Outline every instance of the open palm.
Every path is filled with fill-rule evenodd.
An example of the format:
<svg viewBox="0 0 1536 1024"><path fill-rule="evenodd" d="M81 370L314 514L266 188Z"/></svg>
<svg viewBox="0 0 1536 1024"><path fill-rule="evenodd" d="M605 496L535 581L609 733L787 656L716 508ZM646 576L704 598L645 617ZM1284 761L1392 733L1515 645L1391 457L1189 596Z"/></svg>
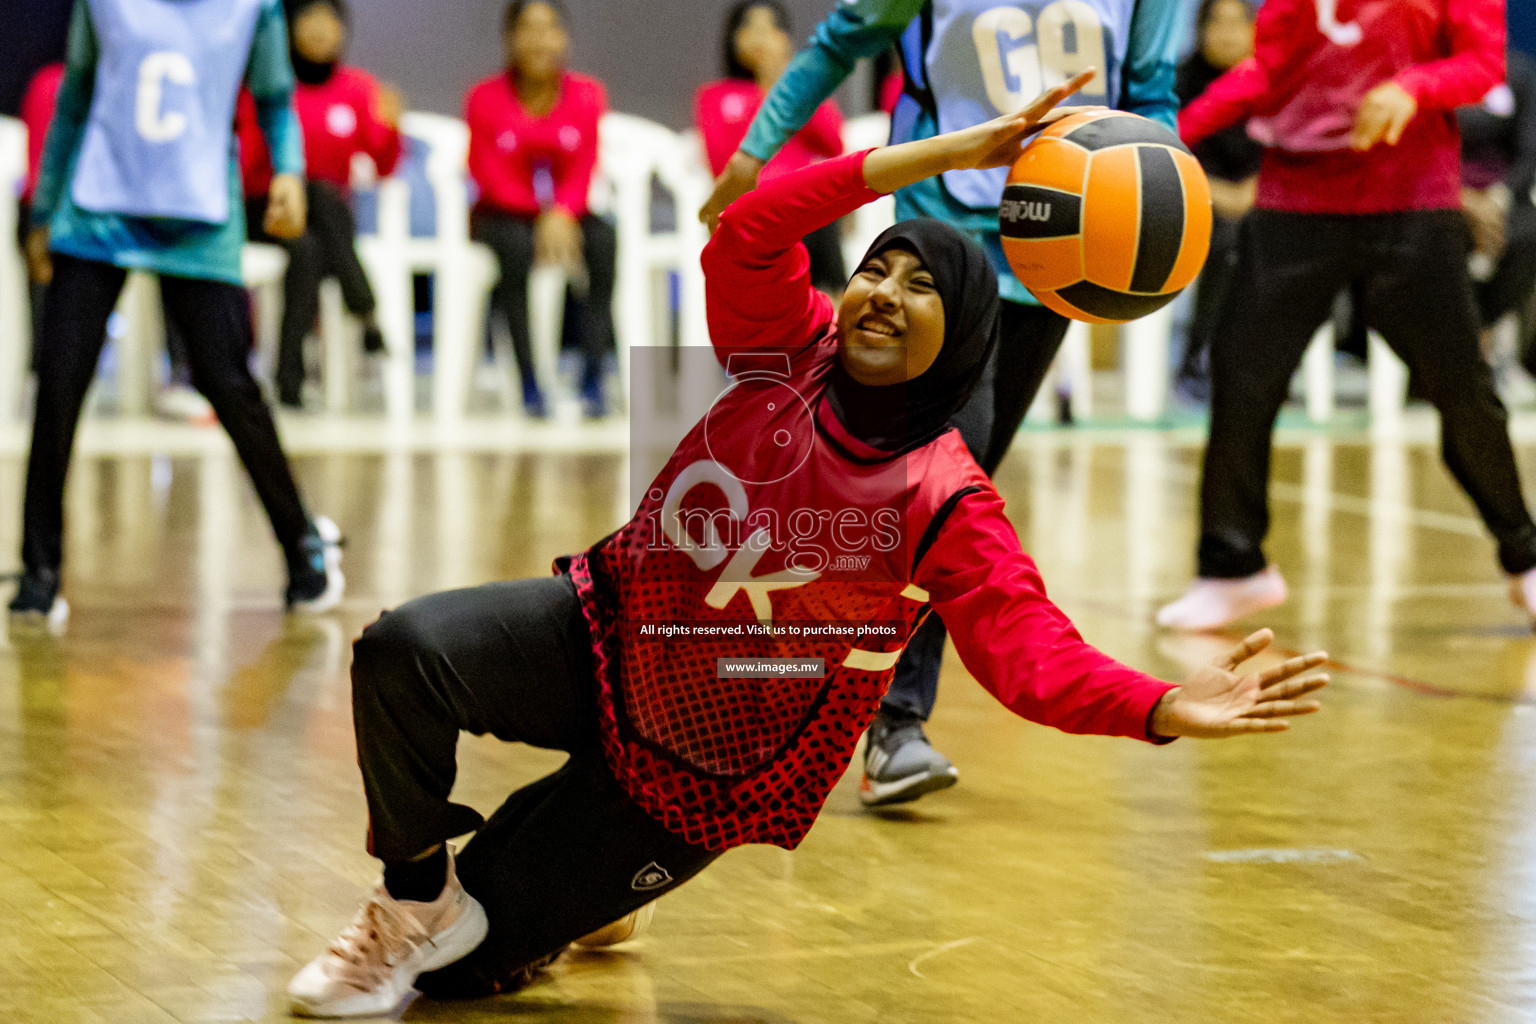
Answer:
<svg viewBox="0 0 1536 1024"><path fill-rule="evenodd" d="M1299 699L1325 686L1330 678L1325 674L1306 674L1328 661L1323 651L1295 657L1260 673L1240 673L1241 664L1270 646L1274 635L1266 628L1251 635L1211 665L1195 670L1180 687L1168 693L1154 711L1152 729L1157 735L1220 738L1255 733L1278 732L1289 728L1288 717L1313 713L1321 708L1317 701Z"/></svg>
<svg viewBox="0 0 1536 1024"><path fill-rule="evenodd" d="M1092 68L1043 93L1021 109L973 127L951 133L947 136L956 148L951 160L955 167L985 168L1011 165L1017 159L1022 145L1028 136L1068 115L1104 108L1098 107L1058 107L1060 103L1081 90L1097 74Z"/></svg>

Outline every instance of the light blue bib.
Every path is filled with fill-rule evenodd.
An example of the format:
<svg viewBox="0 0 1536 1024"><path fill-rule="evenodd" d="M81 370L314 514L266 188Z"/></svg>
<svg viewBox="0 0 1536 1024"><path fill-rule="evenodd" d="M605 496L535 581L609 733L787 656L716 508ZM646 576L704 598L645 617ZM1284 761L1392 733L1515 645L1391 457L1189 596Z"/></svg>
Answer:
<svg viewBox="0 0 1536 1024"><path fill-rule="evenodd" d="M932 0L931 32L921 68L932 96L940 133L971 127L1020 108L1048 88L1091 66L1100 74L1067 104L1118 104L1135 0L1021 0L1009 4L994 0ZM946 171L943 183L956 200L975 209L995 208L1000 200L1008 169ZM925 19L919 17L908 28L902 45L910 69L912 57L921 50Z"/></svg>
<svg viewBox="0 0 1536 1024"><path fill-rule="evenodd" d="M234 111L263 0L87 0L100 49L91 108L71 185L73 201L84 210L222 224L229 216L229 181Z"/></svg>

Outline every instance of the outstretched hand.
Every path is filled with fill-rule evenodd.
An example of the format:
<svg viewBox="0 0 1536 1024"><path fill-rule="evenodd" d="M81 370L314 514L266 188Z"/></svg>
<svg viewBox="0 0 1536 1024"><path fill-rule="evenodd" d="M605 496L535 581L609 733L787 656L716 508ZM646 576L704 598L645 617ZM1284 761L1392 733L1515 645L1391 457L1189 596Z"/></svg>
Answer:
<svg viewBox="0 0 1536 1024"><path fill-rule="evenodd" d="M1088 69L1042 94L1021 109L969 129L960 130L947 135L954 148L951 159L955 169L1009 166L1016 160L1027 138L1058 120L1074 114L1104 109L1099 106L1083 106L1061 107L1057 105L1080 90L1097 75L1095 69Z"/></svg>
<svg viewBox="0 0 1536 1024"><path fill-rule="evenodd" d="M925 139L874 149L864 161L864 181L874 192L889 193L927 177L953 170L1009 166L1016 160L1028 136L1062 117L1098 107L1060 108L1056 106L1091 81L1097 72L1089 69L1047 91L1019 110L978 125Z"/></svg>
<svg viewBox="0 0 1536 1024"><path fill-rule="evenodd" d="M1195 670L1180 687L1166 693L1153 712L1150 731L1160 737L1224 738L1238 735L1284 731L1290 726L1287 717L1314 713L1321 707L1317 701L1299 699L1325 686L1330 678L1325 674L1306 674L1327 662L1327 655L1321 651L1295 657L1261 673L1240 674L1241 664L1270 646L1274 634L1266 628L1253 634L1209 666Z"/></svg>

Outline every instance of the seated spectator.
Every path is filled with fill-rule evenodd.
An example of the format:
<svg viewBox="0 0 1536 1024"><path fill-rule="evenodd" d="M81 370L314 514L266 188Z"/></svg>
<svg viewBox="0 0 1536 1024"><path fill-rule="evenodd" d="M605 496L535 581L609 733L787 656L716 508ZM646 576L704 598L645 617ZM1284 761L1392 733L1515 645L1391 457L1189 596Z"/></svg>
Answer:
<svg viewBox="0 0 1536 1024"><path fill-rule="evenodd" d="M1531 193L1536 180L1536 62L1512 47L1507 54L1507 81L1491 90L1480 104L1459 108L1457 115L1462 141L1462 199L1477 253L1482 254L1491 272L1478 283L1477 293L1483 327L1493 327L1506 313L1522 311L1536 281L1536 212ZM1536 348L1523 353L1526 367L1536 374Z"/></svg>
<svg viewBox="0 0 1536 1024"><path fill-rule="evenodd" d="M1263 147L1248 136L1245 123L1238 123L1216 133L1193 148L1209 179L1215 216L1209 258L1196 287L1194 313L1178 375L1178 386L1186 392L1204 389L1206 355L1214 327L1231 284L1239 225L1253 203ZM1175 88L1181 105L1192 103L1223 73L1253 53L1254 13L1246 0L1203 0L1196 21L1197 46L1179 69Z"/></svg>
<svg viewBox="0 0 1536 1024"><path fill-rule="evenodd" d="M533 363L527 297L529 273L536 262L564 266L577 317L583 362L579 389L588 417L605 415L602 385L604 357L613 346L612 308L617 244L614 228L588 210L588 194L598 155L598 123L606 108L606 91L600 81L567 70L567 21L563 5L553 0L512 0L503 20L506 69L474 86L467 95L465 117L470 130L469 170L480 191L471 215L471 234L496 252L501 276L491 295L491 316L506 319L520 373L525 411L541 419L548 412Z"/></svg>
<svg viewBox="0 0 1536 1024"><path fill-rule="evenodd" d="M787 10L776 0L743 0L732 7L725 21L722 46L725 78L702 86L695 96L695 123L701 136L712 174L718 176L742 141L765 96L784 71L794 53ZM842 153L842 117L834 102L828 99L761 171L761 182ZM847 282L837 222L815 230L803 240L810 257L812 285L832 295L840 295Z"/></svg>
<svg viewBox="0 0 1536 1024"><path fill-rule="evenodd" d="M355 250L356 226L350 204L350 183L354 158L361 154L371 159L379 176L391 174L400 153L398 122L403 103L397 92L360 69L341 64L351 21L345 0L299 0L289 6L290 55L296 82L293 102L304 134L308 223L304 234L294 240L271 239L260 230L264 204L265 151L256 149L260 138L246 132L242 140L242 165L247 195L254 195L248 220L252 239L283 245L289 258L284 287L284 308L275 381L281 404L300 408L304 378L303 344L318 316L320 284L325 277L336 277L347 309L362 322L364 347L368 353L381 353L385 345L375 316L375 298Z"/></svg>

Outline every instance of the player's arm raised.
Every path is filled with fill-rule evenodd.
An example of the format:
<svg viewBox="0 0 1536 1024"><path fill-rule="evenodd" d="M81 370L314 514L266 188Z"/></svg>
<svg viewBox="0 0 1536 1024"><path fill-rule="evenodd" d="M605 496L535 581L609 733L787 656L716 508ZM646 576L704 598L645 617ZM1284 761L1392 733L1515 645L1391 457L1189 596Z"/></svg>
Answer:
<svg viewBox="0 0 1536 1024"><path fill-rule="evenodd" d="M876 192L889 193L923 179L952 170L1006 166L1016 159L1026 138L1061 117L1084 110L1080 107L1064 108L1057 106L1084 87L1096 74L1095 69L1088 69L1039 96L1020 110L973 127L920 140L874 149L864 162L864 180Z"/></svg>

